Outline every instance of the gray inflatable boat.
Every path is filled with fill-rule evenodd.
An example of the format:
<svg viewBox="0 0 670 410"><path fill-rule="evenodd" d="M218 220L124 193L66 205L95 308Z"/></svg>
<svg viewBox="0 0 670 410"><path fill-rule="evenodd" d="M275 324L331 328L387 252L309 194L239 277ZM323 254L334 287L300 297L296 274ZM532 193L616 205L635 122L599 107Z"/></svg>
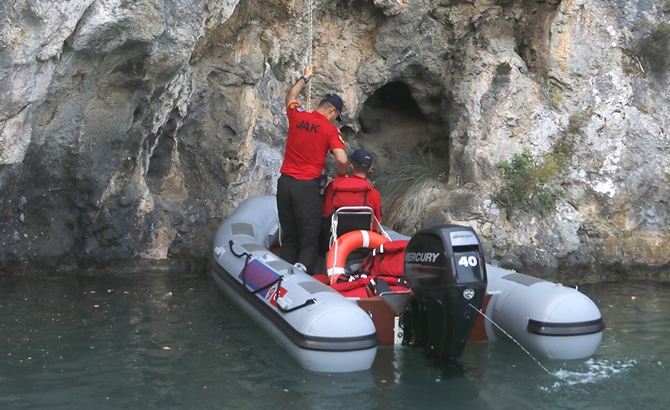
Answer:
<svg viewBox="0 0 670 410"><path fill-rule="evenodd" d="M275 196L249 197L234 211L217 232L214 242L214 253L213 276L220 289L277 341L305 369L320 372L351 372L370 368L374 359L379 341L371 317L353 302L277 256L268 249L277 241L278 223Z"/></svg>
<svg viewBox="0 0 670 410"><path fill-rule="evenodd" d="M508 341L512 338L516 340L533 354L548 358L565 360L584 358L593 355L600 344L605 326L599 309L591 299L575 289L502 268L488 265L487 269L488 277L487 294L484 310L486 315L492 321L480 319L470 340L491 340L502 339Z"/></svg>
<svg viewBox="0 0 670 410"><path fill-rule="evenodd" d="M591 300L576 290L483 263L483 250L472 228L449 225L431 228L420 232L410 238L391 232L392 239L410 239L405 251L404 273L412 288L412 293L395 294L390 292L363 300L345 297L325 284L283 260L269 249L278 245L278 220L275 196L258 196L245 199L219 228L213 243L213 277L219 288L285 349L305 369L318 372L349 372L370 369L380 344L398 344L422 347L429 356L450 359L459 358L467 341L514 338L531 351L544 357L566 359L591 356L598 347L604 326L599 310ZM492 325L479 313L484 313L505 331Z"/></svg>

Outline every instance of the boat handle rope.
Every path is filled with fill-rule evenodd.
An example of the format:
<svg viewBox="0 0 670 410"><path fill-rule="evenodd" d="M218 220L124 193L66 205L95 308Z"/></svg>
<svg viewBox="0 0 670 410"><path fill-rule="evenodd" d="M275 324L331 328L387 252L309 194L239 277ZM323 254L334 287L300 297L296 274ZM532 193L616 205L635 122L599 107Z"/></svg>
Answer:
<svg viewBox="0 0 670 410"><path fill-rule="evenodd" d="M239 258L246 255L246 259L244 261L244 268L242 268L242 284L246 290L253 295L254 295L263 291L276 283L281 281L284 277L280 275L278 278L264 286L255 290L251 290L247 285L247 267L249 264L249 262L253 256L247 252L237 253L233 248L234 243L232 239L227 242L230 246L230 252Z"/></svg>
<svg viewBox="0 0 670 410"><path fill-rule="evenodd" d="M233 248L234 241L229 239L229 244L231 252L233 255L240 258L244 256L246 257L244 267L242 271L242 282L245 289L251 293L255 294L259 293L268 288L272 286L283 278L282 275L274 281L262 287L255 290L249 289L246 282L246 270L249 262L252 257L252 255L246 252L239 254L236 253Z"/></svg>
<svg viewBox="0 0 670 410"><path fill-rule="evenodd" d="M253 256L247 252L237 253L233 248L234 243L232 239L228 241L228 245L230 245L230 252L239 258L246 256L246 258L244 261L244 268L242 268L242 286L247 290L253 295L263 291L276 283L281 281L282 277L281 275L275 280L262 287L255 290L251 290L247 285L247 267L249 264L249 262Z"/></svg>
<svg viewBox="0 0 670 410"><path fill-rule="evenodd" d="M232 254L238 258L245 257L245 263L242 272L242 281L244 288L252 294L256 294L276 284L277 284L277 288L273 298L275 302L277 309L283 313L289 313L315 303L317 299L313 298L306 300L303 304L290 308L282 308L279 303L276 303L279 297L281 283L285 277L281 275L274 281L258 289L252 291L248 287L246 281L246 270L249 262L252 257L252 255L247 252L243 252L240 254L236 253L233 248L234 241L229 239L229 246Z"/></svg>
<svg viewBox="0 0 670 410"><path fill-rule="evenodd" d="M246 252L242 252L241 254L236 253L233 248L234 241L232 240L233 239L229 240L229 246L232 254L237 257L240 258L244 256L246 257L243 270L242 271L242 282L245 289L251 292L253 292L248 289L246 281L246 272L248 264L252 256L251 254Z"/></svg>
<svg viewBox="0 0 670 410"><path fill-rule="evenodd" d="M299 305L289 308L284 308L277 302L279 298L281 283L284 278L280 276L277 281L277 288L274 294L273 298L275 302L277 309L283 313L289 313L302 308L308 306L317 302L315 298L307 299L303 304Z"/></svg>

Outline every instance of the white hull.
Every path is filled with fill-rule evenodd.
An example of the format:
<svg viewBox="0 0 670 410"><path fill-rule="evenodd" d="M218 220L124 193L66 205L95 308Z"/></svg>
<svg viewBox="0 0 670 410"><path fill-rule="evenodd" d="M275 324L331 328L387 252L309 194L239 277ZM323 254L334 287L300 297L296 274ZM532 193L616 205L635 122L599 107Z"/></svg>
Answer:
<svg viewBox="0 0 670 410"><path fill-rule="evenodd" d="M353 301L349 300L304 272L296 269L268 250L277 236L277 219L275 197L249 197L226 221L218 231L214 243L214 279L223 292L234 301L260 326L267 332L305 369L320 372L351 372L370 368L376 354L378 340L372 319ZM248 254L254 257L249 262L244 276L246 257L241 254ZM273 296L277 291L281 296L273 304ZM253 293L266 285L271 286Z"/></svg>
<svg viewBox="0 0 670 410"><path fill-rule="evenodd" d="M484 312L488 317L533 354L548 358L565 360L583 358L593 355L601 342L604 325L599 309L591 299L575 289L512 271L488 265L487 270L488 278L487 293L491 296ZM484 322L487 340L508 339L507 335L489 321Z"/></svg>
<svg viewBox="0 0 670 410"><path fill-rule="evenodd" d="M248 197L227 219L216 234L213 250L213 276L220 289L239 306L272 337L305 369L320 372L350 372L369 369L375 357L379 341L374 324L369 314L360 308L358 304L284 261L269 250L277 241L278 221L275 196ZM599 310L591 300L577 290L486 264L488 280L486 287L487 301L483 310L504 332L486 320L478 320L469 340L509 339L508 334L531 352L542 357L566 360L587 357L594 354L601 340L604 326ZM389 230L393 239L409 239Z"/></svg>

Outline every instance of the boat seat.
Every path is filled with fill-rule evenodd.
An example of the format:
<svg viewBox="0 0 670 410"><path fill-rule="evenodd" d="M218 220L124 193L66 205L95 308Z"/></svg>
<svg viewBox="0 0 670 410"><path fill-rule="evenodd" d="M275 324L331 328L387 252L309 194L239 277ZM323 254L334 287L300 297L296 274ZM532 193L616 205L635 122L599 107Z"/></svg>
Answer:
<svg viewBox="0 0 670 410"><path fill-rule="evenodd" d="M374 213L371 207L365 206L348 206L338 208L333 214L331 218L331 222L333 237L333 241L345 233L355 230L374 230L374 226L375 222Z"/></svg>
<svg viewBox="0 0 670 410"><path fill-rule="evenodd" d="M325 258L330 248L338 238L348 232L358 230L366 230L380 233L388 239L391 240L390 236L386 233L381 224L377 219L371 207L367 206L345 206L337 209L329 216L324 216L319 237L319 255Z"/></svg>

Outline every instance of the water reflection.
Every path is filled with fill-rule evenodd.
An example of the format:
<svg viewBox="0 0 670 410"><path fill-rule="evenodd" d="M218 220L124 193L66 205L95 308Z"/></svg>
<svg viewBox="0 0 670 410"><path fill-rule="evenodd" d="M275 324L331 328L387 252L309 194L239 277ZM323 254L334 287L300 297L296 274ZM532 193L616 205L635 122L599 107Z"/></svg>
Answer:
<svg viewBox="0 0 670 410"><path fill-rule="evenodd" d="M212 280L206 275L169 275L155 273L133 276L20 278L0 277L0 408L41 409L133 409L306 408L313 409L450 408L461 409L562 408L667 408L670 398L666 383L666 364L670 358L670 314L665 307L670 301L670 285L643 283L607 283L579 287L600 307L607 325L602 344L594 357L573 361L540 360L551 374L544 373L518 346L501 342L468 344L461 360L455 364L429 362L420 349L381 347L371 370L347 374L320 374L304 371L277 344L219 292Z"/></svg>

